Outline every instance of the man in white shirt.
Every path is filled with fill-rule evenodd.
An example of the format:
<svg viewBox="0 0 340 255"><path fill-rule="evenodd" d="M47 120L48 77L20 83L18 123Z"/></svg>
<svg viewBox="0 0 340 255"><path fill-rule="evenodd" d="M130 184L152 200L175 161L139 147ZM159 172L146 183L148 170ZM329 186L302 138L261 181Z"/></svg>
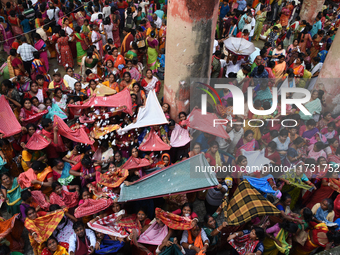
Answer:
<svg viewBox="0 0 340 255"><path fill-rule="evenodd" d="M19 46L17 50L17 54L19 54L23 62L24 67L28 74L31 74L31 69L33 58L34 60L33 52L38 51L33 46L27 43L27 40L25 36L22 36L21 39L22 45Z"/></svg>
<svg viewBox="0 0 340 255"><path fill-rule="evenodd" d="M254 17L251 17L251 21L250 25L251 23L251 28L249 36L249 40L250 42L254 34L255 29L256 21Z"/></svg>
<svg viewBox="0 0 340 255"><path fill-rule="evenodd" d="M100 35L98 37L99 31L99 29L97 25L93 25L93 32L91 34L91 39L94 46L95 44L96 49L100 52L100 50L99 41L103 39L102 38Z"/></svg>
<svg viewBox="0 0 340 255"><path fill-rule="evenodd" d="M58 22L59 18L59 13L60 9L51 2L49 4L49 9L47 11L47 15L50 20L55 19L56 22Z"/></svg>
<svg viewBox="0 0 340 255"><path fill-rule="evenodd" d="M149 5L149 1L147 1L143 0L143 1L139 3L139 7L143 8L142 9L142 13L147 13L145 11L145 7Z"/></svg>
<svg viewBox="0 0 340 255"><path fill-rule="evenodd" d="M226 139L220 137L216 137L216 143L217 141L219 145L219 149L222 151L227 152L229 146L234 138L234 136L232 132L231 133L232 129L230 122L225 126L223 124L223 127L226 131L228 133L229 137L230 138Z"/></svg>
<svg viewBox="0 0 340 255"><path fill-rule="evenodd" d="M227 62L226 66L227 66L226 76L228 79L228 74L231 72L236 73L241 69L241 65L247 62L243 59L237 60L239 58L235 55L233 55L229 54L226 62Z"/></svg>
<svg viewBox="0 0 340 255"><path fill-rule="evenodd" d="M214 40L213 50L213 54L214 54L216 50L218 45L218 42L215 38Z"/></svg>
<svg viewBox="0 0 340 255"><path fill-rule="evenodd" d="M162 25L162 20L155 14L152 15L152 16L154 23L158 29L160 29Z"/></svg>
<svg viewBox="0 0 340 255"><path fill-rule="evenodd" d="M109 5L109 1L107 0L105 0L105 5L103 9L103 14L104 18L109 17L111 13L111 6Z"/></svg>
<svg viewBox="0 0 340 255"><path fill-rule="evenodd" d="M99 9L97 5L94 9L94 12L91 16L91 20L89 21L93 22L98 19L98 15L100 14L104 14L101 12L99 12Z"/></svg>
<svg viewBox="0 0 340 255"><path fill-rule="evenodd" d="M79 254L88 254L88 251L91 251L91 255L94 251L96 243L96 238L95 234L92 230L88 229L85 229L84 224L80 221L73 223L73 227L74 233L70 236L69 241L69 249L68 251L70 255L75 255L76 250Z"/></svg>
<svg viewBox="0 0 340 255"><path fill-rule="evenodd" d="M242 124L234 124L235 121L233 121L232 127L234 128L230 131L229 136L232 135L233 135L233 139L229 145L228 149L228 153L233 154L234 154L235 148L237 144L242 137L244 133L243 127ZM237 122L241 122L243 121L239 121Z"/></svg>

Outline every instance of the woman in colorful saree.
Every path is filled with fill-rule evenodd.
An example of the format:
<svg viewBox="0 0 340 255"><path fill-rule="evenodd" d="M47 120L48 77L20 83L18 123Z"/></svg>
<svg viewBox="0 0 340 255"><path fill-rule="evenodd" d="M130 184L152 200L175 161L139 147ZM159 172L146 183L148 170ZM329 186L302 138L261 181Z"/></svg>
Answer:
<svg viewBox="0 0 340 255"><path fill-rule="evenodd" d="M262 240L263 240L265 236L265 232L263 228L257 227L255 227L251 230L245 230L230 234L227 240L232 247L233 249L232 254L237 254L244 255L249 254L262 255L264 251L264 246Z"/></svg>
<svg viewBox="0 0 340 255"><path fill-rule="evenodd" d="M280 253L284 254L288 254L290 251L292 247L292 235L294 235L298 230L298 224L297 224L293 222L286 221L281 222L283 223L277 223L273 226L269 228L266 229L266 232L267 236L264 241L264 247L265 249L263 254L266 255L276 255Z"/></svg>
<svg viewBox="0 0 340 255"><path fill-rule="evenodd" d="M50 196L50 203L59 205L62 208L68 208L68 209L76 207L78 204L79 191L79 187L77 185L76 192L69 192L63 189L62 185L58 182L53 182L52 185L52 189L53 191Z"/></svg>
<svg viewBox="0 0 340 255"><path fill-rule="evenodd" d="M330 112L325 112L322 114L322 118L318 121L316 126L320 132L323 128L327 127L327 126L330 122L334 121Z"/></svg>
<svg viewBox="0 0 340 255"><path fill-rule="evenodd" d="M127 159L123 157L122 158L122 154L118 149L114 154L114 163L116 167L120 167L126 163Z"/></svg>
<svg viewBox="0 0 340 255"><path fill-rule="evenodd" d="M23 75L27 74L27 72L24 68L23 63L21 59L17 57L17 53L15 49L11 49L10 51L10 55L7 59L8 68L9 72L10 78L20 75L24 76Z"/></svg>
<svg viewBox="0 0 340 255"><path fill-rule="evenodd" d="M47 47L44 41L41 37L40 34L36 33L34 37L36 41L36 42L34 46L38 51L40 53L40 57L42 58L44 62L43 64L45 68L45 72L46 74L49 70L49 62L48 58Z"/></svg>
<svg viewBox="0 0 340 255"><path fill-rule="evenodd" d="M144 88L146 95L147 96L149 92L153 90L154 89L157 94L159 93L161 84L159 80L153 75L153 71L150 69L149 68L146 72L146 76L141 82L141 86Z"/></svg>
<svg viewBox="0 0 340 255"><path fill-rule="evenodd" d="M67 155L62 158L62 160L68 163L70 163L71 167L72 167L79 163L84 156L85 148L81 144L77 144L73 149L72 151L69 151Z"/></svg>
<svg viewBox="0 0 340 255"><path fill-rule="evenodd" d="M201 230L201 226L195 225L192 229L188 230L185 230L182 235L182 237L180 243L184 249L185 253L185 254L190 255L199 254L197 255L202 255L206 253L207 249L209 246L209 240L206 234L202 228Z"/></svg>
<svg viewBox="0 0 340 255"><path fill-rule="evenodd" d="M13 37L10 27L3 17L0 17L0 28L2 35L2 41L5 41L3 46L6 53L8 54L10 53L10 49L12 49L12 43L13 43L15 39Z"/></svg>
<svg viewBox="0 0 340 255"><path fill-rule="evenodd" d="M302 65L304 60L303 59L302 57L298 57L295 62L296 63L290 64L292 65L288 68L292 68L294 73L295 77L300 78L302 78L304 74L304 66Z"/></svg>
<svg viewBox="0 0 340 255"><path fill-rule="evenodd" d="M136 104L139 105L144 105L146 101L146 96L144 91L139 84L140 83L134 83L133 86L133 90L129 93L137 95L136 96Z"/></svg>
<svg viewBox="0 0 340 255"><path fill-rule="evenodd" d="M131 92L133 84L136 82L135 80L131 78L131 74L128 72L124 72L122 81L120 82L119 87L119 91L121 91L126 88L128 88Z"/></svg>
<svg viewBox="0 0 340 255"><path fill-rule="evenodd" d="M38 217L36 210L32 207L28 207L25 211L27 217L24 224L27 229L29 233L29 238L34 251L34 255L38 255L41 254L44 247L44 245L47 240L52 234L64 216L64 210L59 210L52 212L47 212L45 216Z"/></svg>
<svg viewBox="0 0 340 255"><path fill-rule="evenodd" d="M22 189L18 183L18 179L16 176L15 178L11 177L8 173L3 173L1 176L1 191L4 199L7 203L7 207L8 211L11 215L13 215L20 212L21 197L21 193Z"/></svg>
<svg viewBox="0 0 340 255"><path fill-rule="evenodd" d="M120 241L117 237L107 235L100 232L95 232L96 238L97 240L96 245L95 249L96 248L95 254L101 255L110 254L116 254L119 250L123 248L125 243ZM123 253L125 251L124 249Z"/></svg>
<svg viewBox="0 0 340 255"><path fill-rule="evenodd" d="M303 223L303 221L298 219L297 218L298 215L292 213L290 207L292 199L292 198L288 193L284 192L283 192L280 200L276 205L277 209L280 210L281 214L280 216L285 220L292 222L297 222L301 224Z"/></svg>
<svg viewBox="0 0 340 255"><path fill-rule="evenodd" d="M19 18L16 16L16 12L13 10L9 11L8 22L11 26L12 31L14 35L15 36L24 34L23 33L23 31L21 27Z"/></svg>
<svg viewBox="0 0 340 255"><path fill-rule="evenodd" d="M80 67L81 66L83 57L86 57L87 55L87 51L86 51L89 47L88 41L87 40L85 34L81 32L81 29L78 25L75 29L75 31L74 36L76 41L77 57L77 63Z"/></svg>
<svg viewBox="0 0 340 255"><path fill-rule="evenodd" d="M80 176L81 183L81 187L83 187L92 182L95 180L95 170L93 166L93 163L89 155L85 155L80 162L70 169L73 171L78 172L76 176Z"/></svg>
<svg viewBox="0 0 340 255"><path fill-rule="evenodd" d="M89 69L91 70L93 74L97 74L97 65L99 61L94 54L94 52L90 49L88 49L87 52L87 56L85 56L82 58L81 69L81 74L84 79L86 76L86 70Z"/></svg>
<svg viewBox="0 0 340 255"><path fill-rule="evenodd" d="M322 105L321 101L319 97L319 91L317 90L313 90L311 93L311 97L310 101L304 104L305 108L313 115L305 115L301 110L299 113L301 119L307 121L305 120L313 119L313 116L316 115L320 114L322 110Z"/></svg>
<svg viewBox="0 0 340 255"><path fill-rule="evenodd" d="M224 162L229 163L229 165L235 165L235 163L232 157L228 157L227 155L220 154L219 151L219 147L218 142L214 141L210 144L210 146L206 153L205 152L205 156L208 162L211 166L221 167L222 166Z"/></svg>
<svg viewBox="0 0 340 255"><path fill-rule="evenodd" d="M329 250L332 246L333 245L339 245L340 243L340 233L338 232L333 232L329 230L325 223L317 223L313 221L312 220L309 224L310 230L308 231L308 235L307 240L306 240L304 245L298 244L293 248L292 255L307 255L311 254L311 252L317 248L322 247L325 249L323 250Z"/></svg>
<svg viewBox="0 0 340 255"><path fill-rule="evenodd" d="M46 246L43 250L41 254L42 255L69 255L68 251L69 245L69 244L65 242L61 242L59 243L57 239L53 236L51 236L47 239L46 244Z"/></svg>
<svg viewBox="0 0 340 255"><path fill-rule="evenodd" d="M33 117L38 115L37 114L41 112L42 111L32 105L31 100L32 99L25 98L23 101L23 103L24 107L22 108L21 109L19 117L19 119L23 125L27 125L28 123L35 122L35 123L39 122L40 118L36 118ZM34 120L32 119L30 118L33 118L35 119ZM32 120L30 122L29 119L30 119Z"/></svg>
<svg viewBox="0 0 340 255"><path fill-rule="evenodd" d="M45 68L45 66L43 62L39 59L42 57L41 54L42 53L36 52L33 53L34 59L32 62L31 75L32 80L35 81L36 81L37 74L38 75L43 75L46 81L49 81L50 79ZM44 61L45 63L45 60Z"/></svg>
<svg viewBox="0 0 340 255"><path fill-rule="evenodd" d="M309 190L316 189L315 185L309 180L304 172L305 172L305 167L303 162L302 161L295 165L293 169L290 169L290 171L284 173L279 179L282 183L281 184L281 188L282 192L286 192L291 196L291 200L290 205L293 210L295 208L294 207L300 197L300 194L303 189L305 190Z"/></svg>
<svg viewBox="0 0 340 255"><path fill-rule="evenodd" d="M250 151L260 150L258 149L260 148L258 143L254 138L254 132L251 130L247 130L244 134L243 138L239 140L239 141L236 146L236 157L237 157L242 154L241 150Z"/></svg>
<svg viewBox="0 0 340 255"><path fill-rule="evenodd" d="M49 194L52 190L51 186L53 181L53 176L51 167L39 161L34 161L36 162L33 162L30 169L29 169L25 172L20 174L18 178L18 182L20 185L22 189L27 188L33 186L34 189L38 189L40 190L45 194Z"/></svg>
<svg viewBox="0 0 340 255"><path fill-rule="evenodd" d="M325 178L322 178L321 184L320 188L319 188L311 194L310 200L305 201L306 208L307 207L311 209L315 204L320 203L323 199L327 198L331 198L333 193L335 192L339 192L340 190L340 184L339 177L337 172L328 172Z"/></svg>
<svg viewBox="0 0 340 255"><path fill-rule="evenodd" d="M148 36L146 40L147 52L147 65L150 70L152 70L153 74L155 72L157 72L157 68L159 67L159 63L157 59L158 57L158 44L159 44L157 39L155 39L156 33L155 31L151 31L149 38Z"/></svg>

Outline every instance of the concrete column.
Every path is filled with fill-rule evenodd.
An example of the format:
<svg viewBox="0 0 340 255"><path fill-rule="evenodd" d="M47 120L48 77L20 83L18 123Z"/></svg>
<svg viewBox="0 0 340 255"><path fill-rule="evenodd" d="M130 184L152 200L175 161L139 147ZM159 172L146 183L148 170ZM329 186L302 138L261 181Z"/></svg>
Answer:
<svg viewBox="0 0 340 255"><path fill-rule="evenodd" d="M320 89L325 91L325 100L326 104L323 110L332 112L332 114L340 114L340 85L339 81L340 73L340 33L336 33L335 39L334 40L325 60L322 68L316 82L315 89Z"/></svg>
<svg viewBox="0 0 340 255"><path fill-rule="evenodd" d="M179 111L189 112L190 86L190 78L206 78L210 77L213 42L214 40L216 24L218 16L218 8L219 0L168 0L167 21L166 56L165 67L164 94L164 102L168 103L171 107L171 118L177 120Z"/></svg>
<svg viewBox="0 0 340 255"><path fill-rule="evenodd" d="M310 24L312 25L314 22L317 15L321 10L322 12L322 7L325 1L326 0L304 0L303 3L300 13L301 20L305 20Z"/></svg>

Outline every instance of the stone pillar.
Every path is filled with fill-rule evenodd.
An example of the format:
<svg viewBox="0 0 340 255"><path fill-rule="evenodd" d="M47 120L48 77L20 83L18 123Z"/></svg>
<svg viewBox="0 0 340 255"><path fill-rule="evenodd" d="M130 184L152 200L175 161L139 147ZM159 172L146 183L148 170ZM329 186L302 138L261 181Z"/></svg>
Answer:
<svg viewBox="0 0 340 255"><path fill-rule="evenodd" d="M316 82L315 89L320 89L325 91L325 100L326 104L324 107L324 111L329 111L333 114L340 114L340 83L339 79L340 75L340 33L337 33L335 37L331 47L324 62L323 66Z"/></svg>
<svg viewBox="0 0 340 255"><path fill-rule="evenodd" d="M210 77L213 44L215 36L215 31L218 14L218 8L219 0L168 0L167 21L167 31L166 46L164 92L164 102L168 103L171 107L171 116L174 120L178 120L178 113L182 111L189 112L190 88L190 78L206 78Z"/></svg>
<svg viewBox="0 0 340 255"><path fill-rule="evenodd" d="M322 12L322 7L325 1L326 0L304 0L303 3L300 13L301 22L302 20L306 20L310 25L314 24L314 21L317 15L321 10Z"/></svg>

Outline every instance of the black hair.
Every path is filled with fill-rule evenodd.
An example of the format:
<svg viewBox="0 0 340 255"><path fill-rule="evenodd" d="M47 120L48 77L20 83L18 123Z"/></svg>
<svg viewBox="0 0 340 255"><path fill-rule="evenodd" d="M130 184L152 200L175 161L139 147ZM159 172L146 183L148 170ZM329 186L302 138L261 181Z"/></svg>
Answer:
<svg viewBox="0 0 340 255"><path fill-rule="evenodd" d="M52 184L52 190L55 191L56 187L61 186L62 186L58 181L54 181Z"/></svg>
<svg viewBox="0 0 340 255"><path fill-rule="evenodd" d="M254 226L253 228L255 231L255 233L257 237L260 241L264 239L265 235L265 233L264 229L260 227Z"/></svg>
<svg viewBox="0 0 340 255"><path fill-rule="evenodd" d="M82 221L78 221L74 223L73 226L73 230L75 230L79 228L80 227L85 228L84 223Z"/></svg>
<svg viewBox="0 0 340 255"><path fill-rule="evenodd" d="M22 201L26 201L31 197L32 197L30 190L26 189L27 190L23 190L21 193L21 199Z"/></svg>
<svg viewBox="0 0 340 255"><path fill-rule="evenodd" d="M31 166L31 167L33 170L41 172L42 171L46 168L46 164L40 161L34 161Z"/></svg>
<svg viewBox="0 0 340 255"><path fill-rule="evenodd" d="M303 210L303 213L304 221L308 223L311 221L312 221L313 217L313 214L310 208L305 207Z"/></svg>
<svg viewBox="0 0 340 255"><path fill-rule="evenodd" d="M284 136L288 136L288 130L284 129L283 129L281 130L280 130L279 134L282 138Z"/></svg>
<svg viewBox="0 0 340 255"><path fill-rule="evenodd" d="M326 200L328 202L328 206L327 211L329 212L333 211L334 205L333 200L329 199L331 198L327 198L323 200Z"/></svg>
<svg viewBox="0 0 340 255"><path fill-rule="evenodd" d="M304 139L301 137L297 137L293 142L293 144L297 145L302 143L303 141L304 143Z"/></svg>
<svg viewBox="0 0 340 255"><path fill-rule="evenodd" d="M267 147L273 149L271 150L276 150L277 149L277 145L274 141L270 141L267 146Z"/></svg>
<svg viewBox="0 0 340 255"><path fill-rule="evenodd" d="M193 205L190 203L187 202L183 204L181 208L181 214L183 214L183 211L184 207L189 207L191 211L192 214L193 210Z"/></svg>
<svg viewBox="0 0 340 255"><path fill-rule="evenodd" d="M26 208L25 211L26 217L28 214L28 212L32 210L35 211L35 208L34 208L30 206L31 207Z"/></svg>
<svg viewBox="0 0 340 255"><path fill-rule="evenodd" d="M0 180L2 180L3 177L6 176L10 179L14 178L7 172L4 173L3 172L0 176Z"/></svg>
<svg viewBox="0 0 340 255"><path fill-rule="evenodd" d="M309 119L311 120L307 120L306 125L307 126L316 126L316 121L313 119Z"/></svg>
<svg viewBox="0 0 340 255"><path fill-rule="evenodd" d="M237 161L237 163L241 163L244 159L247 159L247 157L243 155L239 155L241 156L238 156Z"/></svg>
<svg viewBox="0 0 340 255"><path fill-rule="evenodd" d="M285 202L287 199L291 199L291 195L286 192L283 192L280 200L281 202Z"/></svg>
<svg viewBox="0 0 340 255"><path fill-rule="evenodd" d="M283 223L279 223L279 227L282 229L283 229L289 233L296 233L298 229L299 229L297 224L293 222L285 221L281 222Z"/></svg>
<svg viewBox="0 0 340 255"><path fill-rule="evenodd" d="M244 137L246 137L250 134L254 135L254 132L251 130L247 130L246 132L245 130Z"/></svg>
<svg viewBox="0 0 340 255"><path fill-rule="evenodd" d="M87 166L92 165L92 160L90 156L88 155L84 155L83 160L82 158L81 163L83 166Z"/></svg>

